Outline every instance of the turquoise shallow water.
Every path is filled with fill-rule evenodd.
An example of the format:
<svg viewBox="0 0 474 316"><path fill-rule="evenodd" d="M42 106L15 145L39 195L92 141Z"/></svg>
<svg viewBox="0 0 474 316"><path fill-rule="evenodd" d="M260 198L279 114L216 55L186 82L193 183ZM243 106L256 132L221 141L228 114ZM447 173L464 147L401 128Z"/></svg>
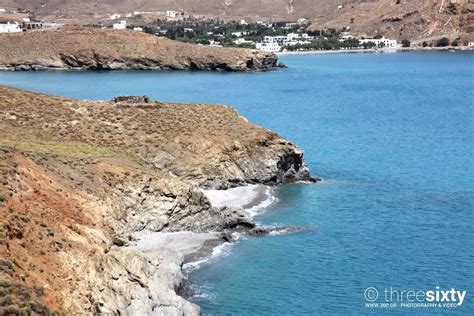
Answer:
<svg viewBox="0 0 474 316"><path fill-rule="evenodd" d="M317 185L299 184L280 187L274 191L279 200L256 219L266 225L311 225L315 229L308 232L248 239L233 246L229 254L219 257L190 275L200 294L194 298L205 314L218 315L378 314L403 313L436 314L444 313L468 315L474 313L474 219L473 143L474 127L474 53L439 53L358 54L303 56L288 56L281 59L291 68L268 73L250 74L126 72L82 73L0 73L0 83L73 97L92 99L109 99L116 95L143 94L169 101L226 103L234 106L251 121L273 130L302 147L313 174L325 180ZM376 287L381 297L385 288L400 290L431 290L436 288L467 290L463 305L456 308L412 308L408 309L366 308L364 294L366 287Z"/></svg>

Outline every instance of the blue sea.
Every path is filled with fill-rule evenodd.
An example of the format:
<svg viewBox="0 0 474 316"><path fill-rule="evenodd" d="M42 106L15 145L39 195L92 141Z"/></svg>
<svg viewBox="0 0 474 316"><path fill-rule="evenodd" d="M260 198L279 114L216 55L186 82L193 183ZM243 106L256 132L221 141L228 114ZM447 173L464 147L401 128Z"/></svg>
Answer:
<svg viewBox="0 0 474 316"><path fill-rule="evenodd" d="M304 232L263 237L248 237L235 244L223 255L213 259L189 275L198 293L192 300L201 306L204 315L303 315L398 314L474 314L474 140L474 52L411 52L285 56L280 59L290 68L264 73L151 72L0 72L0 83L48 93L87 99L110 99L117 95L147 95L160 100L184 102L208 102L232 105L252 122L273 130L302 148L313 175L323 179L321 183L287 185L276 188L274 193L278 200L255 219L264 225L309 225L314 229ZM451 290L467 291L462 305L411 306L407 292Z"/></svg>

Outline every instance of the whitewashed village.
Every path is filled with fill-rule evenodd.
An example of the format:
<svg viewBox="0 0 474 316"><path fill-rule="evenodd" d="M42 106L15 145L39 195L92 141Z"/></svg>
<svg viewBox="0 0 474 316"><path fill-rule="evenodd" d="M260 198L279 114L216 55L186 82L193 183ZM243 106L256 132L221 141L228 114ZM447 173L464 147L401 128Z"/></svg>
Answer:
<svg viewBox="0 0 474 316"><path fill-rule="evenodd" d="M307 51L326 50L395 49L410 47L411 43L406 39L399 40L387 38L382 34L351 34L350 27L346 27L341 30L329 29L318 30L310 27L310 21L305 18L287 22L257 21L248 22L243 19L239 21L227 21L191 15L182 11L168 10L157 12L146 12L136 11L125 13L108 14L99 18L97 23L90 23L82 26L98 28L111 28L118 31L129 30L148 33L194 44L221 47L234 47L251 48L267 52ZM21 9L10 9L0 8L0 33L15 33L27 31L42 31L55 30L65 26L61 23L37 21ZM444 38L433 42L424 42L418 46L429 47L464 46L474 49L474 43L461 43ZM9 13L13 16L22 16L21 20L8 18Z"/></svg>

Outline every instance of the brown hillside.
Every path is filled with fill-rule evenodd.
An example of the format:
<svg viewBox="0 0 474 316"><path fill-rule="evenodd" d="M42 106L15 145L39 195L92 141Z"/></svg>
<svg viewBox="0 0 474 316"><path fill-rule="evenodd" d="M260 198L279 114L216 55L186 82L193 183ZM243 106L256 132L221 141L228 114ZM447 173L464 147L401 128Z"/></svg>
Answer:
<svg viewBox="0 0 474 316"><path fill-rule="evenodd" d="M342 28L347 26L353 32L363 35L384 35L388 37L401 39L406 38L413 40L420 39L436 39L446 35L453 39L459 37L472 40L472 34L474 27L474 4L464 0L400 0L397 5L398 0L374 0L372 1L348 1L341 10L334 11L315 20L312 26L313 29L332 27Z"/></svg>
<svg viewBox="0 0 474 316"><path fill-rule="evenodd" d="M271 69L277 66L277 58L274 54L245 49L209 47L189 44L158 37L140 32L92 29L67 28L57 31L16 33L12 34L0 34L0 68L21 70L60 69L102 69L106 70L125 69L144 69L209 70L247 71L266 70Z"/></svg>
<svg viewBox="0 0 474 316"><path fill-rule="evenodd" d="M0 86L0 300L0 313L9 315L50 314L54 311L66 314L96 313L146 315L153 313L168 314L171 307L178 314L196 315L197 307L175 294L182 278L179 272L184 260L183 255L167 256L159 252L150 254L127 244L136 241L134 234L146 232L159 234L187 230L199 234L214 232L231 232L235 229L251 229L255 225L242 209L211 206L199 187L224 188L251 183L279 183L310 179L301 150L269 130L251 124L230 107L204 104L181 104L150 101L144 98L109 101L85 101L44 95Z"/></svg>
<svg viewBox="0 0 474 316"><path fill-rule="evenodd" d="M182 10L195 15L203 15L225 19L274 20L294 20L303 17L315 22L313 28L341 27L349 27L356 32L365 33L369 35L382 34L392 37L413 39L430 38L438 38L445 35L472 39L470 35L474 29L474 2L467 0L309 0L261 0L257 1L245 0L238 1L232 0L85 0L78 1L74 0L0 0L0 6L22 7L32 10L38 17L54 20L81 22L102 20L110 13L124 13L136 11L155 12L163 12L167 10ZM342 9L337 8L342 5Z"/></svg>

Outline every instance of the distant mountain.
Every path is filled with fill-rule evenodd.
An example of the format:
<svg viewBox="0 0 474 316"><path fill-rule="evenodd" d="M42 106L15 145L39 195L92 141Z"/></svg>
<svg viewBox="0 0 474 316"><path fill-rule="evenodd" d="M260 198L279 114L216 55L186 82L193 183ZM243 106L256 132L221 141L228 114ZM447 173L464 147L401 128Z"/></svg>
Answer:
<svg viewBox="0 0 474 316"><path fill-rule="evenodd" d="M331 11L337 9L340 2L345 2L343 0L233 0L0 0L0 5L27 8L33 10L39 15L62 14L72 15L70 16L97 13L107 13L141 11L155 11L180 10L200 15L205 15L225 17L241 17L285 19L292 19L300 17L314 18L322 14L326 14Z"/></svg>
<svg viewBox="0 0 474 316"><path fill-rule="evenodd" d="M349 27L351 31L362 34L373 35L384 35L388 37L426 40L435 40L446 35L453 39L459 37L466 40L473 40L474 22L474 1L470 0L353 0L347 2L339 9L314 20L312 28L339 27Z"/></svg>
<svg viewBox="0 0 474 316"><path fill-rule="evenodd" d="M294 20L303 17L313 22L312 28L316 29L321 28L334 27L338 28L349 27L352 31L369 35L384 34L392 37L413 39L436 38L443 36L471 38L474 27L474 0L469 0L0 0L0 7L5 6L26 8L31 10L40 17L57 18L68 18L84 21L99 16L114 13L124 13L136 11L154 11L181 10L196 15L203 15L228 19L269 20Z"/></svg>

